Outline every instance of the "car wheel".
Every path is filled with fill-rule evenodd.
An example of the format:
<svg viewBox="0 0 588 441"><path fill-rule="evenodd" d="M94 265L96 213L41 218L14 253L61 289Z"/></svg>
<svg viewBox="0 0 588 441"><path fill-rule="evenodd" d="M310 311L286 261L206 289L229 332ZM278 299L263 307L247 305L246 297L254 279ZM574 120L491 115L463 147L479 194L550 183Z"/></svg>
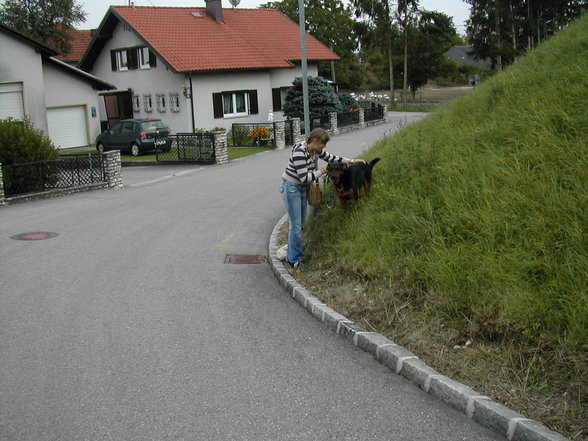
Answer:
<svg viewBox="0 0 588 441"><path fill-rule="evenodd" d="M141 150L139 145L135 143L134 143L132 144L131 145L131 154L134 156L140 156L141 154Z"/></svg>
<svg viewBox="0 0 588 441"><path fill-rule="evenodd" d="M100 142L96 145L96 149L101 153L104 153L105 149L104 151L104 144L101 142Z"/></svg>

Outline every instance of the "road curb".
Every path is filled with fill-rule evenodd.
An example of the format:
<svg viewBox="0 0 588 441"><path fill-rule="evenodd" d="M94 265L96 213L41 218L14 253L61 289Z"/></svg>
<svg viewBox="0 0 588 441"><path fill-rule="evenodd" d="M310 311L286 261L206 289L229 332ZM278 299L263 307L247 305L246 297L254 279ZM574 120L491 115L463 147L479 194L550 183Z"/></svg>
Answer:
<svg viewBox="0 0 588 441"><path fill-rule="evenodd" d="M391 370L416 384L420 389L459 410L480 424L489 428L502 435L509 441L571 441L558 433L552 431L537 421L529 419L479 393L467 386L441 374L429 366L412 353L379 333L367 331L349 319L323 303L295 279L275 255L279 247L278 236L281 228L288 218L285 214L276 224L270 237L268 249L270 265L280 283L290 295L310 313L334 332L346 338L356 346L372 355Z"/></svg>

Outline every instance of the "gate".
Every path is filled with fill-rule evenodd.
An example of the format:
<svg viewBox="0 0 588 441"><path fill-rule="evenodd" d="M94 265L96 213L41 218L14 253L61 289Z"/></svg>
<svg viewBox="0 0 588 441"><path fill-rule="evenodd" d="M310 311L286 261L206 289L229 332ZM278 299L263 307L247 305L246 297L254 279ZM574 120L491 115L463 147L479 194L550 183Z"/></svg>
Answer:
<svg viewBox="0 0 588 441"><path fill-rule="evenodd" d="M162 163L199 163L210 164L216 162L214 136L212 133L178 133L172 138L171 148L162 148L158 147L156 151L156 161Z"/></svg>

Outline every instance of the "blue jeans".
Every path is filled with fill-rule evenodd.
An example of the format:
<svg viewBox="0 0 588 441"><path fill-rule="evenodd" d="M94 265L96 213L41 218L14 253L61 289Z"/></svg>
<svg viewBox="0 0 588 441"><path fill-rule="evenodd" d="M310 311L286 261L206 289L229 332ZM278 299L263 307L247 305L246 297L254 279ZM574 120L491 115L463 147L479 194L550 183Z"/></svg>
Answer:
<svg viewBox="0 0 588 441"><path fill-rule="evenodd" d="M292 183L282 178L280 189L286 208L289 218L290 224L288 240L288 244L287 261L291 263L304 262L304 253L302 243L302 231L304 227L304 223L306 218L307 204L307 186Z"/></svg>

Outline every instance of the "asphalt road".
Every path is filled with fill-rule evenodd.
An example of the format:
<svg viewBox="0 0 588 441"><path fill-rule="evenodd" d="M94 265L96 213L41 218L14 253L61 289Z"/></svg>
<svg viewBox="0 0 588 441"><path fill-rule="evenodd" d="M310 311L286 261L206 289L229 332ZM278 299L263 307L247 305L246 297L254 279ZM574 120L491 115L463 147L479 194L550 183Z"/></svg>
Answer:
<svg viewBox="0 0 588 441"><path fill-rule="evenodd" d="M225 254L266 254L270 231L284 212L278 186L289 151L275 150L241 159L221 166L123 168L124 190L104 190L0 207L0 437L1 441L90 440L407 440L482 441L503 439L415 387L325 327L288 296L276 280L268 264L236 265L224 264ZM334 137L326 150L354 158L393 127L395 122ZM15 234L40 231L59 233L57 237L36 241L13 240Z"/></svg>

